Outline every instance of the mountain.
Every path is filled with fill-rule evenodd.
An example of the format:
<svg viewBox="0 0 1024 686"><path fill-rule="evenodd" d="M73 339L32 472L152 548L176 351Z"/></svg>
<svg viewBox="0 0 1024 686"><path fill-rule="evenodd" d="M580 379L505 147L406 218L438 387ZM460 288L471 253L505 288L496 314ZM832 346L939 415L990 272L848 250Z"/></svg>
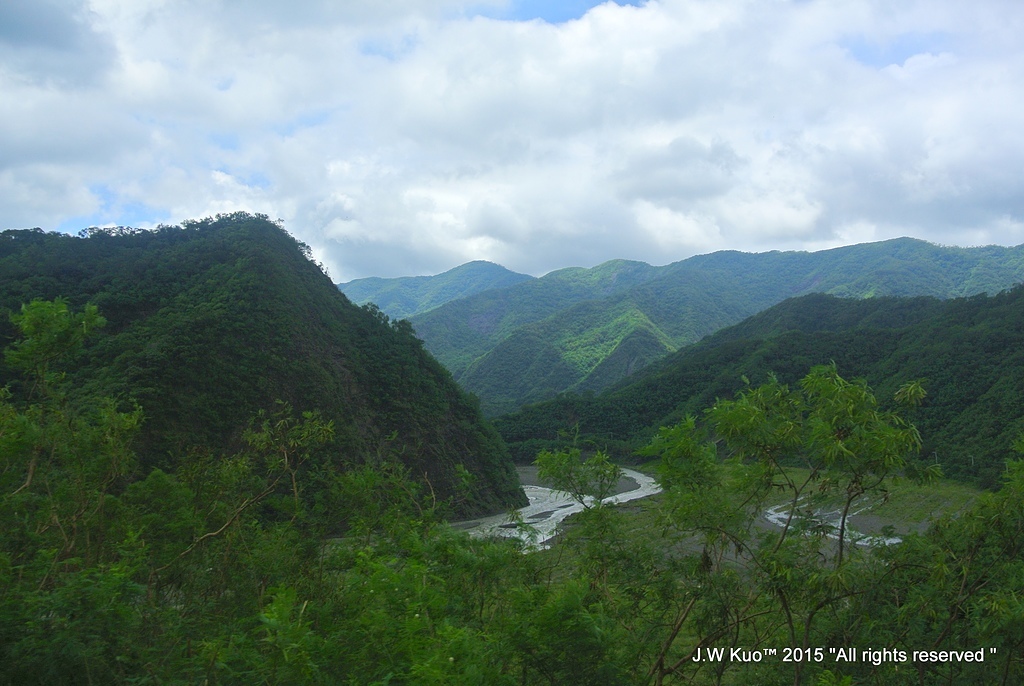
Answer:
<svg viewBox="0 0 1024 686"><path fill-rule="evenodd" d="M431 495L452 491L448 475L477 484L476 507L500 500L487 479L508 469L498 439L437 362L424 353L409 324L351 304L307 258L309 251L264 217L236 214L152 231L91 229L79 238L35 231L0 232L0 301L11 313L0 325L0 684L272 683L277 684L420 684L845 683L1023 683L1019 601L1024 545L1024 460L1002 467L997 459L1024 414L1024 287L994 296L843 299L817 294L791 299L656 362L601 396L563 396L501 420L507 435L556 446L556 429L578 427L578 448L547 455L540 473L582 503L611 466L593 458L593 447L624 448L656 422L694 412L771 371L793 384L818 360L878 381L881 402L904 381L923 375L929 394L919 409L875 412L874 392L817 370L799 392L772 383L686 427L662 433L650 447L664 495L625 508L594 506L572 518L549 553L524 554L532 545L503 537L475 538L440 521ZM1002 475L1003 489L983 494L941 480L919 485L898 477L916 468L917 438L906 418L922 427L927 460ZM611 373L662 340L641 319L602 362ZM837 660L759 661L760 654L798 643ZM276 412L237 436L253 409L279 411L278 397L309 413ZM846 659L856 646L885 646L887 659ZM719 660L726 646L743 646L741 660ZM765 526L766 508L786 519L782 527ZM636 297L610 318L626 322Z"/></svg>
<svg viewBox="0 0 1024 686"><path fill-rule="evenodd" d="M590 269L566 268L552 272L540 278L504 288L485 291L473 296L453 301L422 315L410 319L418 335L424 340L427 347L459 379L471 364L509 336L517 328L555 315L580 302L618 295L655 277L660 269L641 262L614 260Z"/></svg>
<svg viewBox="0 0 1024 686"><path fill-rule="evenodd" d="M905 383L919 379L928 393L924 404L909 416L922 434L926 459L938 461L948 475L992 487L997 483L1014 440L1024 432L1024 285L997 294L942 300L931 297L851 299L817 293L788 300L652 364L645 371L598 396L566 394L497 419L496 424L518 460L532 460L538 450L559 444L558 432L578 428L580 441L606 447L623 458L648 441L658 426L673 424L688 414L698 414L721 398L730 398L747 384L759 385L772 373L783 383L797 383L813 365L835 363L844 378L864 378L883 402Z"/></svg>
<svg viewBox="0 0 1024 686"><path fill-rule="evenodd" d="M327 467L343 467L396 457L421 482L441 498L456 497L466 476L472 482L462 512L495 512L525 501L503 442L443 367L425 351L406 322L392 322L380 312L354 306L309 258L309 249L264 216L238 213L150 231L93 229L76 236L32 230L0 233L0 308L15 312L30 300L64 298L75 310L92 302L109 322L70 372L71 387L94 396L102 395L140 403L146 417L135 448L145 469L173 469L195 449L225 453L235 448L251 417L259 410L273 411L282 400L300 411L315 410L334 423L336 436ZM16 332L6 316L0 324L0 345L8 346ZM17 389L18 377L0 364L0 383Z"/></svg>
<svg viewBox="0 0 1024 686"><path fill-rule="evenodd" d="M659 268L637 262L613 261L594 268L561 270L531 281L450 302L410 320L427 347L450 370L463 387L479 396L486 414L497 415L565 391L599 391L644 368L653 361L786 299L815 291L860 299L888 295L929 295L940 299L999 291L1024 280L1024 247L942 248L910 237L816 252L773 252L757 254L727 251L698 256Z"/></svg>
<svg viewBox="0 0 1024 686"><path fill-rule="evenodd" d="M392 319L404 319L426 312L448 302L494 288L502 288L533 279L531 276L514 272L494 263L483 261L472 261L435 276L423 276L392 278L369 277L337 285L356 304L361 305L372 302Z"/></svg>

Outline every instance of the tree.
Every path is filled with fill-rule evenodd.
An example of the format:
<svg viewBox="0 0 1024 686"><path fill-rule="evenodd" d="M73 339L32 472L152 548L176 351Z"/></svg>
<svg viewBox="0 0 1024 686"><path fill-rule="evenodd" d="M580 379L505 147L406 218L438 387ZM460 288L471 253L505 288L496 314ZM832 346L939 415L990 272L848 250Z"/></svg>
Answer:
<svg viewBox="0 0 1024 686"><path fill-rule="evenodd" d="M24 373L30 383L27 399L47 394L54 382L62 379L62 374L54 368L60 366L81 347L84 340L107 323L99 314L96 306L87 303L82 312L75 314L70 311L66 301L59 297L51 301L37 299L21 307L20 314L11 314L11 319L23 337L4 352L8 364Z"/></svg>
<svg viewBox="0 0 1024 686"><path fill-rule="evenodd" d="M917 431L896 412L882 410L865 383L845 381L831 365L814 367L795 390L773 378L764 385L743 391L733 400L720 401L707 411L702 425L693 416L660 432L643 454L660 458L659 478L666 491L668 518L679 546L696 552L683 602L662 643L661 651L650 671L656 683L695 668L690 658L724 641L729 647L788 646L805 650L826 644L827 636L816 630L817 620L863 590L858 585L860 556L850 557L848 520L854 503L871 494L881 496L887 478L900 474L921 446ZM907 384L896 396L907 407L921 400L923 391L918 384ZM779 527L764 526L764 514L770 507ZM839 509L838 522L828 521L824 509ZM795 663L796 683L800 681L805 662Z"/></svg>
<svg viewBox="0 0 1024 686"><path fill-rule="evenodd" d="M580 448L574 447L553 452L545 450L538 454L534 464L538 467L538 477L556 490L566 493L586 508L600 507L603 500L612 494L621 476L621 469L611 461L604 451L599 451L584 460Z"/></svg>

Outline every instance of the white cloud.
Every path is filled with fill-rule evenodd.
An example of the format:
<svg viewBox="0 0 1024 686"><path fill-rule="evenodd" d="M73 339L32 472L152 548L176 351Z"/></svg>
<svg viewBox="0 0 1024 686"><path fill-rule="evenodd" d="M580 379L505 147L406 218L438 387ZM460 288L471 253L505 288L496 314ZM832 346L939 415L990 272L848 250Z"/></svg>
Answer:
<svg viewBox="0 0 1024 686"><path fill-rule="evenodd" d="M28 29L0 35L0 228L35 225L76 229L91 223L156 224L242 208L282 218L339 279L437 272L471 259L488 259L531 273L625 257L659 264L715 249L816 248L906 234L949 244L1022 241L1024 190L1018 170L1024 149L1019 113L1024 102L1024 6L1007 2L881 2L652 0L636 8L607 2L564 24L489 18L516 15L514 1L415 0L295 3L181 0L54 0L34 5L21 0L6 11Z"/></svg>
<svg viewBox="0 0 1024 686"><path fill-rule="evenodd" d="M657 245L670 251L681 247L687 249L715 246L721 240L721 233L714 217L674 211L665 207L657 206L646 200L640 200L635 203L634 209L639 228L650 236Z"/></svg>

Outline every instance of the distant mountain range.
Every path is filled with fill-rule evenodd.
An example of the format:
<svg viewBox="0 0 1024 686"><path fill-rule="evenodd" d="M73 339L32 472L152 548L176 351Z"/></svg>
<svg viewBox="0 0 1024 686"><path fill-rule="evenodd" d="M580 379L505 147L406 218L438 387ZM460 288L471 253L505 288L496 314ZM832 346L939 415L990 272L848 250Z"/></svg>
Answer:
<svg viewBox="0 0 1024 686"><path fill-rule="evenodd" d="M774 252L755 254L724 250L659 267L619 259L591 268L565 268L536 279L523 276L513 285L487 287L480 273L500 274L498 265L469 263L463 280L461 267L436 277L414 277L420 280L384 279L375 282L380 301L388 303L392 293L403 292L412 325L427 347L452 373L462 386L477 395L486 414L498 415L566 391L600 392L677 350L786 299L815 292L855 298L920 295L948 298L998 292L1024 280L1024 246L964 248L938 246L916 239L904 238L815 252ZM440 305L442 291L452 299Z"/></svg>
<svg viewBox="0 0 1024 686"><path fill-rule="evenodd" d="M943 300L928 297L852 299L816 294L787 300L650 365L646 370L599 395L565 394L496 419L496 424L518 461L531 461L540 450L563 446L565 431L575 431L581 445L602 447L618 458L626 458L648 442L658 427L674 424L688 414L698 415L720 398L730 398L748 383L757 386L773 374L783 383L796 384L814 365L835 363L842 377L866 379L883 405L890 406L895 392L905 382L920 380L927 393L924 404L907 415L923 436L923 460L939 462L947 475L991 488L998 484L1015 441L1024 434L1024 285L995 295Z"/></svg>
<svg viewBox="0 0 1024 686"><path fill-rule="evenodd" d="M338 288L355 304L362 305L371 302L392 319L405 319L428 311L453 300L473 295L486 290L510 286L535 277L513 272L499 265L485 261L473 261L434 276L419 276L392 278L369 277L338 284Z"/></svg>

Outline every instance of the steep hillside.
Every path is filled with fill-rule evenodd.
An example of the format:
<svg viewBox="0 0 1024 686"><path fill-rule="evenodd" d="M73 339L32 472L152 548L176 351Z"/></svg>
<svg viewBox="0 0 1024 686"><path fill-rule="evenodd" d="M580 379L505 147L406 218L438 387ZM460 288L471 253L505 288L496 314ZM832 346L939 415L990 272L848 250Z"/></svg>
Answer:
<svg viewBox="0 0 1024 686"><path fill-rule="evenodd" d="M372 302L392 319L403 319L427 312L450 301L470 296L483 291L510 286L534 278L528 275L517 273L488 261L473 261L437 275L393 278L370 277L339 284L338 288L356 304L361 305Z"/></svg>
<svg viewBox="0 0 1024 686"><path fill-rule="evenodd" d="M1024 431L1024 286L995 295L943 300L925 297L905 298L842 299L820 294L791 299L673 354L652 365L636 379L592 397L567 394L495 420L518 460L532 459L537 450L557 443L558 432L578 425L581 439L605 446L624 457L646 442L657 427L673 423L687 414L695 414L744 387L746 379L756 386L773 373L784 383L795 383L811 366L835 362L845 378L864 377L883 400L908 381L921 380L928 395L924 404L910 416L924 439L923 456L938 461L949 476L994 486L1015 438Z"/></svg>
<svg viewBox="0 0 1024 686"><path fill-rule="evenodd" d="M816 292L861 298L889 295L926 295L947 298L998 291L1024 280L1024 247L948 248L906 238L816 252L775 252L754 254L726 251L696 257L660 268L634 263L611 263L588 270L564 270L525 284L455 301L411 321L427 346L451 371L462 385L479 396L485 413L498 414L564 390L600 390L643 368L653 360L790 297ZM529 379L510 376L516 371L550 365L554 353L569 372L556 374L566 384L559 389L552 386L550 373L535 385ZM523 333L512 346L501 344L519 330ZM575 276L569 288L562 278L567 271ZM646 343L638 347L634 332ZM619 270L628 264L628 279Z"/></svg>
<svg viewBox="0 0 1024 686"><path fill-rule="evenodd" d="M75 389L137 401L147 416L136 448L145 467L173 468L186 452L198 447L219 452L231 450L256 410L274 410L277 399L289 403L298 411L318 410L336 425L332 462L340 468L393 455L400 458L416 478L428 482L439 497L455 496L462 467L469 471L473 487L463 511L498 511L524 498L503 443L439 363L426 353L405 322L391 323L381 313L353 306L308 258L308 249L266 218L239 213L152 231L93 230L80 237L31 231L7 231L0 235L0 307L13 311L29 300L63 297L76 309L91 301L109 321L72 373ZM4 316L1 344L8 344L14 329ZM11 371L0 367L0 383L18 383Z"/></svg>
<svg viewBox="0 0 1024 686"><path fill-rule="evenodd" d="M494 289L451 302L422 315L410 319L418 336L424 340L428 348L458 379L472 363L510 335L518 327L542 320L583 301L617 295L656 276L659 269L643 263L620 260L614 260L590 269L568 268L555 271L540 278L501 289Z"/></svg>
<svg viewBox="0 0 1024 686"><path fill-rule="evenodd" d="M487 412L494 415L512 411L522 404L546 399L564 390L599 390L675 350L674 342L656 326L630 298L619 297L601 301L583 301L543 320L523 325L473 362L459 378L459 383L482 398Z"/></svg>

